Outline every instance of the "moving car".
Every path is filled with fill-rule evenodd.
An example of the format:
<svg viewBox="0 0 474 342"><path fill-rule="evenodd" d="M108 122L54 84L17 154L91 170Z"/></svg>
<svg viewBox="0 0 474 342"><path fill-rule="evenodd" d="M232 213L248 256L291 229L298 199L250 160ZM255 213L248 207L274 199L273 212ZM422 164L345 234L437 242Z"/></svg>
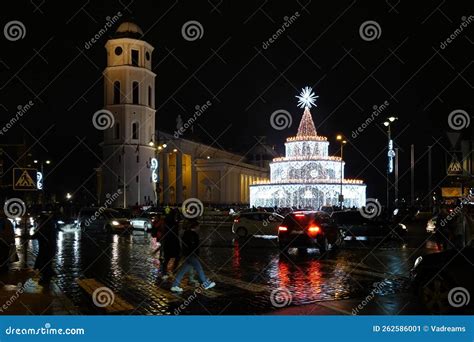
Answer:
<svg viewBox="0 0 474 342"><path fill-rule="evenodd" d="M294 248L303 249L315 247L319 248L322 254L332 247L339 245L342 241L342 236L338 227L327 213L320 211L301 211L288 214L278 228L278 236L280 251L287 252L289 248Z"/></svg>
<svg viewBox="0 0 474 342"><path fill-rule="evenodd" d="M237 214L234 218L232 229L232 232L242 239L248 236L259 235L277 235L278 231L278 228L284 217L276 213L265 212L261 211L256 211L252 212L248 212Z"/></svg>
<svg viewBox="0 0 474 342"><path fill-rule="evenodd" d="M474 247L466 247L460 251L452 249L437 253L420 256L416 259L413 267L410 272L412 289L415 295L426 309L433 313L447 313L455 311L462 312L473 312L474 306L474 299L469 297L474 296Z"/></svg>
<svg viewBox="0 0 474 342"><path fill-rule="evenodd" d="M129 219L125 218L117 211L113 209L100 207L102 208L85 208L80 211L77 222L82 231L88 232L92 232L92 231L109 233L116 232L131 232L132 227Z"/></svg>
<svg viewBox="0 0 474 342"><path fill-rule="evenodd" d="M153 211L146 211L141 214L137 217L130 220L133 229L142 230L146 231L146 232L150 231L153 227L153 226L157 225L159 221L162 214L161 212Z"/></svg>
<svg viewBox="0 0 474 342"><path fill-rule="evenodd" d="M407 233L407 227L402 223L392 223L383 218L381 215L371 218L364 217L359 210L348 210L335 212L330 216L343 231L346 239L356 239L359 237L384 237L389 236L393 238L401 238Z"/></svg>

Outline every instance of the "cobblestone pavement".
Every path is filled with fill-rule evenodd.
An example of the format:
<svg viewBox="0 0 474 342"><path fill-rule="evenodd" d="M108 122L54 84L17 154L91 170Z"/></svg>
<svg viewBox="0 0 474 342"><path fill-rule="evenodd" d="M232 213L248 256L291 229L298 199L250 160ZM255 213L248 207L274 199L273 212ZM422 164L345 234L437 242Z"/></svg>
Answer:
<svg viewBox="0 0 474 342"><path fill-rule="evenodd" d="M91 295L79 286L78 279L94 279L112 290L114 298L119 298L132 305L133 309L120 314L156 315L191 314L256 314L271 313L286 307L297 307L307 304L319 303L321 313L350 314L353 307L376 291L377 298L390 298L392 305L377 305L383 301L376 299L371 305L371 313L382 314L406 313L405 309L410 307L406 289L408 272L414 260L420 253L434 247L429 241L420 245L419 240L393 241L347 241L342 248L321 256L317 250L310 250L306 253L291 251L289 255L280 254L273 237L256 237L243 241L235 240L228 228L221 228L217 230L210 228L201 230L202 239L201 260L208 276L218 284L213 290L202 291L184 281L185 292L177 296L170 291L171 282L161 280L158 270L159 260L152 252L155 247L153 239L146 233L137 231L130 235L89 235L71 228L58 233L57 251L55 266L57 276L52 280L83 314L102 314L107 312L93 304ZM32 267L37 250L36 241L29 241L21 248L20 263L24 263L24 257L27 256L26 265ZM23 241L18 237L17 245Z"/></svg>

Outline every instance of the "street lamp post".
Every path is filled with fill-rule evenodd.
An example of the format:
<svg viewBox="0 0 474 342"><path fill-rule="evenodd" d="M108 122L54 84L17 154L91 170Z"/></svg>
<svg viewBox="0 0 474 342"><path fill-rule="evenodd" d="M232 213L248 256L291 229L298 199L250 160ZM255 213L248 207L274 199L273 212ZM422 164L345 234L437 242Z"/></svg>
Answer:
<svg viewBox="0 0 474 342"><path fill-rule="evenodd" d="M40 164L40 167L41 173L43 177L43 189L44 187L44 164L50 165L51 163L51 161L49 160L44 160L46 161L40 160L42 161L36 160L32 161L36 164Z"/></svg>
<svg viewBox="0 0 474 342"><path fill-rule="evenodd" d="M340 209L343 210L343 204L344 200L343 191L343 149L344 145L348 142L344 139L343 135L340 134L336 136L336 140L340 142L340 188L339 201L340 205Z"/></svg>
<svg viewBox="0 0 474 342"><path fill-rule="evenodd" d="M386 178L387 183L386 190L386 199L387 215L389 215L390 203L390 195L389 191L390 185L389 177L392 172L393 174L394 167L393 162L396 155L393 145L393 141L391 137L391 124L397 120L397 117L391 116L386 119L383 123L386 128L387 126L388 148L387 156L388 158Z"/></svg>

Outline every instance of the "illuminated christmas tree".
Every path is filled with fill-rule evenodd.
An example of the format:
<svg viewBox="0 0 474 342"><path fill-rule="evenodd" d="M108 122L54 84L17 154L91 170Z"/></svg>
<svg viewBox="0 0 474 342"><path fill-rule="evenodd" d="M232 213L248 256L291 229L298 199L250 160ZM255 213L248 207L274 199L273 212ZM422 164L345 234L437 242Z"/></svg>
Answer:
<svg viewBox="0 0 474 342"><path fill-rule="evenodd" d="M285 157L274 158L270 166L270 182L250 185L250 205L266 207L290 207L319 209L321 206L338 205L341 180L343 184L344 205L348 207L354 206L359 207L365 205L366 195L366 186L361 180L349 179L344 179L344 162L338 157L328 155L328 149L329 143L326 137L317 135L316 129L310 111L311 106L316 106L315 102L317 98L310 87L305 87L298 97L298 107L305 109L296 136L287 138L285 145Z"/></svg>

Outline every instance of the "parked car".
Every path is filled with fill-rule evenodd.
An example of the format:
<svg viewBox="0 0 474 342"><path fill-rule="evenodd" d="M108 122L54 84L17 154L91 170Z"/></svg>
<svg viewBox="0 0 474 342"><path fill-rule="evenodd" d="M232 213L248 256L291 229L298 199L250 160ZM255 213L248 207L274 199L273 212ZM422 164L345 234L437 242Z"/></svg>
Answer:
<svg viewBox="0 0 474 342"><path fill-rule="evenodd" d="M342 236L338 227L327 213L320 211L301 211L288 214L278 228L278 236L280 251L287 252L289 248L294 248L304 249L313 247L317 247L322 254L332 247L339 245L342 241Z"/></svg>
<svg viewBox="0 0 474 342"><path fill-rule="evenodd" d="M474 300L468 300L474 293L474 247L466 247L460 251L453 249L421 256L417 258L410 273L411 279L411 286L414 293L424 307L431 312L441 314L456 311L470 313L474 312Z"/></svg>
<svg viewBox="0 0 474 342"><path fill-rule="evenodd" d="M158 224L160 217L163 214L160 212L151 211L147 211L142 213L137 217L130 220L133 229L142 230L146 231L146 232L150 231L153 227L154 225Z"/></svg>
<svg viewBox="0 0 474 342"><path fill-rule="evenodd" d="M392 223L388 221L380 215L373 218L364 217L359 210L348 210L335 212L330 216L340 228L341 228L346 239L355 239L362 236L367 237L384 237L388 235L391 237L403 237L407 231L407 227L402 223Z"/></svg>
<svg viewBox="0 0 474 342"><path fill-rule="evenodd" d="M248 236L259 235L277 235L278 231L278 228L284 217L276 213L265 212L261 211L255 212L249 212L241 213L235 216L233 221L232 232L242 239Z"/></svg>
<svg viewBox="0 0 474 342"><path fill-rule="evenodd" d="M79 226L83 231L88 232L93 231L110 233L115 232L131 232L132 227L129 219L122 216L122 214L115 210L110 208L85 208L80 211L77 222Z"/></svg>

